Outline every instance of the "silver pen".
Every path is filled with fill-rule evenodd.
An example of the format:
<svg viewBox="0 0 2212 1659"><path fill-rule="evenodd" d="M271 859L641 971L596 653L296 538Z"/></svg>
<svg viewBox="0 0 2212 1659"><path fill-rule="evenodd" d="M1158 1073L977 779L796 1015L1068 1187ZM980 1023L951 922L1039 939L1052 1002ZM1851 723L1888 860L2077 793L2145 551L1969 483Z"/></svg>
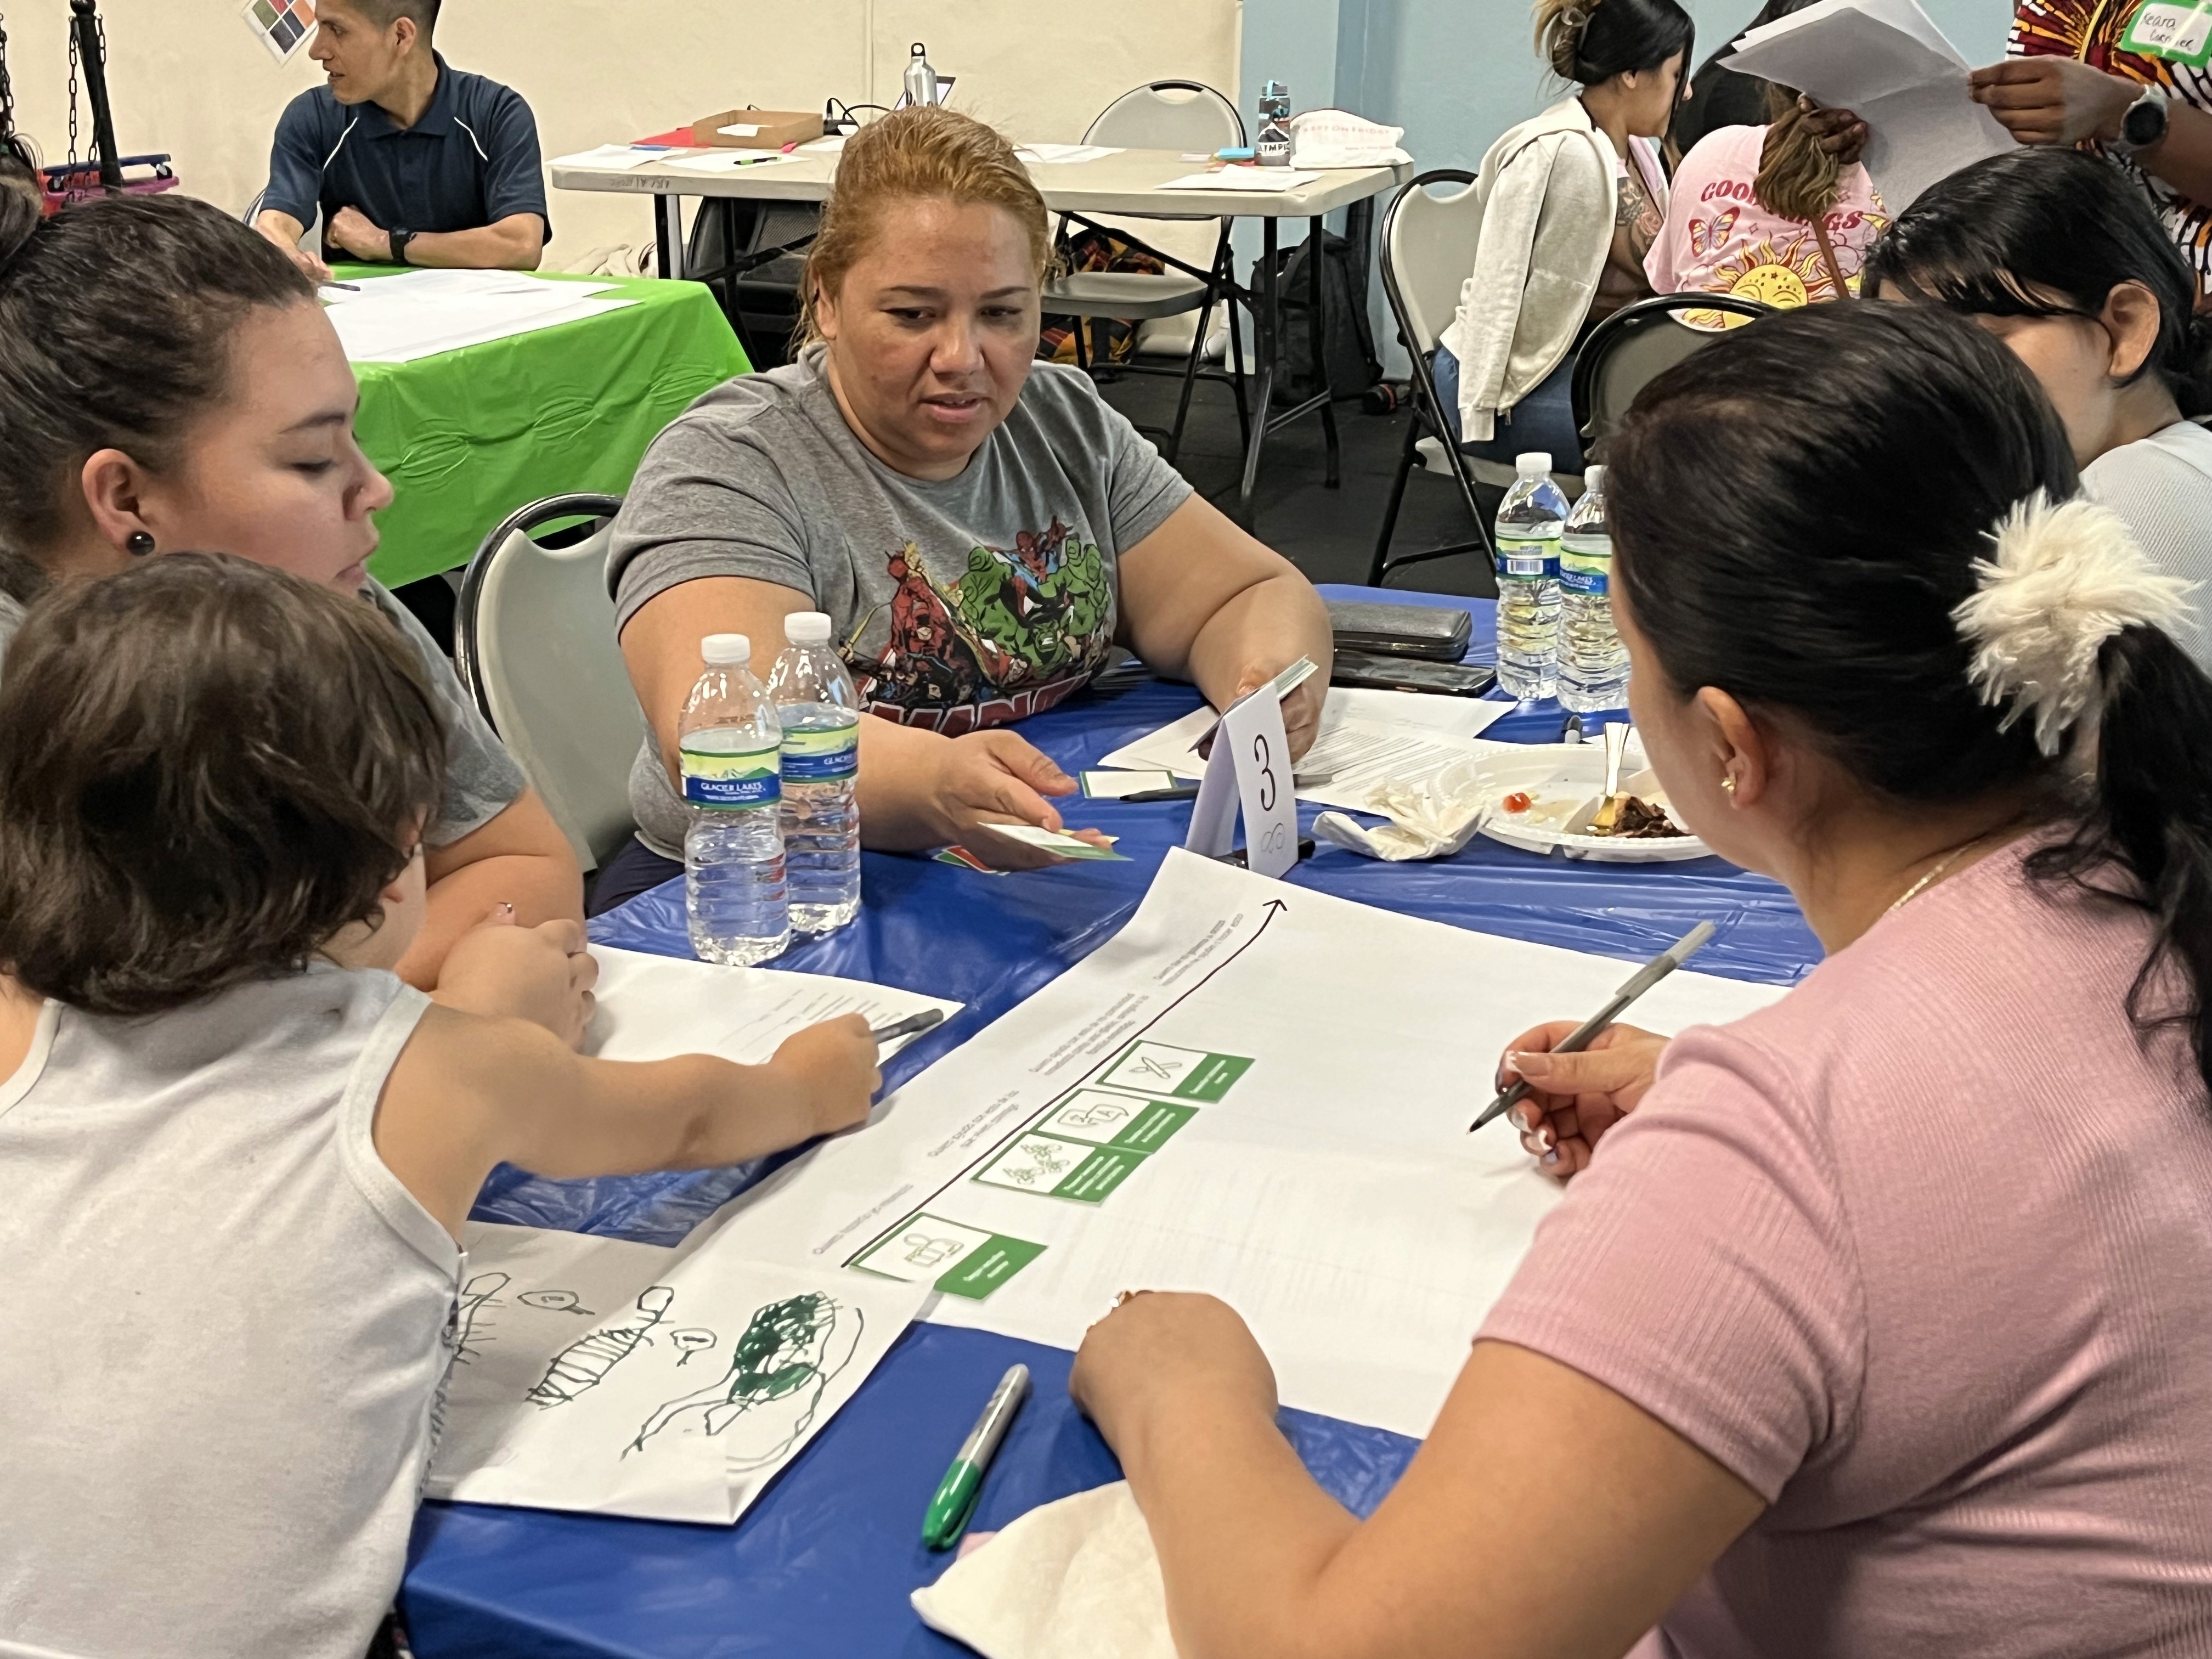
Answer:
<svg viewBox="0 0 2212 1659"><path fill-rule="evenodd" d="M1715 935L1715 924L1703 921L1675 944L1644 965L1620 987L1607 1003L1552 1048L1551 1054L1580 1053L1637 1000L1685 962ZM1510 1087L1499 1093L1471 1126L1469 1133L1510 1109L1531 1091L1526 1079L1516 1079Z"/></svg>

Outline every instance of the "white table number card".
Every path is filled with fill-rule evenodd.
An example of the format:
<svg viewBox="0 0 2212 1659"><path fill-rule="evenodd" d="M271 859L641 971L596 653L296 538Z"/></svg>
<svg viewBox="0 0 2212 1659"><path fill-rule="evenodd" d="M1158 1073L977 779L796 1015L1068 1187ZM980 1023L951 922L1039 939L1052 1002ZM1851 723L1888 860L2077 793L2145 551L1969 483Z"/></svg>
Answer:
<svg viewBox="0 0 2212 1659"><path fill-rule="evenodd" d="M1291 758L1282 716L1279 694L1265 688L1232 705L1217 728L1194 809L1186 848L1195 854L1217 858L1232 850L1240 807L1244 827L1249 866L1255 873L1276 878L1286 873L1297 861L1297 810Z"/></svg>

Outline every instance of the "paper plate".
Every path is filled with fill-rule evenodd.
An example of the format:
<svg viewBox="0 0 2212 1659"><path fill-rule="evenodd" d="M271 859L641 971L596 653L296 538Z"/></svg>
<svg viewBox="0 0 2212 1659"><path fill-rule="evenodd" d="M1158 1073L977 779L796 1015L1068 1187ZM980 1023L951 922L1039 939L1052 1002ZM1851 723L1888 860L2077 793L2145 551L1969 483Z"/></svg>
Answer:
<svg viewBox="0 0 2212 1659"><path fill-rule="evenodd" d="M1524 850L1603 862L1644 863L1681 861L1711 855L1711 849L1697 836L1630 839L1578 833L1601 805L1606 755L1601 742L1578 744L1515 745L1512 753L1485 756L1462 763L1439 781L1440 790L1475 794L1481 799L1480 834ZM1665 798L1639 747L1632 744L1624 759L1621 787L1651 805L1666 805ZM1504 796L1520 791L1536 798L1528 813L1509 814L1501 806Z"/></svg>

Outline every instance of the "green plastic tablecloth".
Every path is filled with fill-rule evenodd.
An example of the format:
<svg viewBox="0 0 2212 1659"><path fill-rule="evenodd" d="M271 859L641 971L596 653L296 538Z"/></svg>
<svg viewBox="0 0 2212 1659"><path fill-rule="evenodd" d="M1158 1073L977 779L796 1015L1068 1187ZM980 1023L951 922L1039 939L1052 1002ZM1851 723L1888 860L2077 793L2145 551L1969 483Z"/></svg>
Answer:
<svg viewBox="0 0 2212 1659"><path fill-rule="evenodd" d="M397 499L378 519L382 541L370 569L392 586L465 565L492 527L512 511L541 497L575 491L624 493L650 441L701 393L750 367L719 305L706 287L688 282L574 277L613 283L634 304L615 312L402 364L356 364L362 398L356 429L366 453L392 480ZM339 267L342 279L363 280L394 274L387 266Z"/></svg>

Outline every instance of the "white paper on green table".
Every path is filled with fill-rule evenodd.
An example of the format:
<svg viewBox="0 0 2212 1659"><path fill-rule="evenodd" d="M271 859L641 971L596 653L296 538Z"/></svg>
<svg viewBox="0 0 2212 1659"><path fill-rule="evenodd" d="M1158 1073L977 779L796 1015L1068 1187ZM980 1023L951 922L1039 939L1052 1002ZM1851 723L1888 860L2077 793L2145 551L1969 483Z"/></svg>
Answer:
<svg viewBox="0 0 2212 1659"><path fill-rule="evenodd" d="M920 1284L999 1266L984 1300L946 1293L926 1316L1073 1350L1120 1291L1135 1286L1208 1291L1244 1314L1276 1370L1285 1405L1413 1435L1425 1434L1466 1358L1468 1342L1559 1194L1505 1127L1468 1135L1504 1045L1534 1024L1601 1006L1632 970L1623 961L1511 940L1374 909L1176 851L1170 851L1139 911L1116 937L885 1098L868 1130L817 1145L778 1178L734 1200L721 1224L733 1249L798 1263L842 1261ZM1664 1032L1733 1019L1777 1000L1784 990L1680 970L1638 1003L1637 1024Z"/></svg>
<svg viewBox="0 0 2212 1659"><path fill-rule="evenodd" d="M398 363L550 328L629 307L634 301L606 297L615 284L556 281L518 273L428 270L361 280L359 290L328 311L349 362Z"/></svg>
<svg viewBox="0 0 2212 1659"><path fill-rule="evenodd" d="M425 1486L430 1497L713 1524L731 1524L854 1393L918 1311L928 1287L744 1259L707 1229L697 1244L675 1249L562 1231L473 1224L468 1228L443 1431Z"/></svg>
<svg viewBox="0 0 2212 1659"><path fill-rule="evenodd" d="M1163 769L1109 770L1090 769L1080 772L1079 780L1082 794L1088 799L1119 799L1131 794L1177 787L1177 781L1172 773Z"/></svg>
<svg viewBox="0 0 2212 1659"><path fill-rule="evenodd" d="M1313 180L1319 175L1311 172L1282 168L1231 166L1218 171L1186 175L1157 186L1164 190L1218 191L1261 193L1277 192L1296 188Z"/></svg>
<svg viewBox="0 0 2212 1659"><path fill-rule="evenodd" d="M1453 764L1498 748L1478 735L1515 707L1505 702L1353 688L1330 688L1315 744L1297 763L1300 778L1327 781L1299 783L1298 799L1357 811L1381 811L1388 786L1411 787L1438 778ZM1156 768L1193 781L1202 775L1205 763L1195 747L1216 720L1212 709L1204 707L1101 758L1104 767L1135 769Z"/></svg>
<svg viewBox="0 0 2212 1659"><path fill-rule="evenodd" d="M592 951L600 967L595 1016L583 1052L605 1060L650 1060L690 1053L709 1053L741 1065L767 1061L781 1041L809 1025L850 1013L862 1014L872 1026L882 1026L932 1009L957 1014L964 1004L858 981L754 967L732 967L596 946ZM884 1058L915 1039L909 1036L884 1046Z"/></svg>

